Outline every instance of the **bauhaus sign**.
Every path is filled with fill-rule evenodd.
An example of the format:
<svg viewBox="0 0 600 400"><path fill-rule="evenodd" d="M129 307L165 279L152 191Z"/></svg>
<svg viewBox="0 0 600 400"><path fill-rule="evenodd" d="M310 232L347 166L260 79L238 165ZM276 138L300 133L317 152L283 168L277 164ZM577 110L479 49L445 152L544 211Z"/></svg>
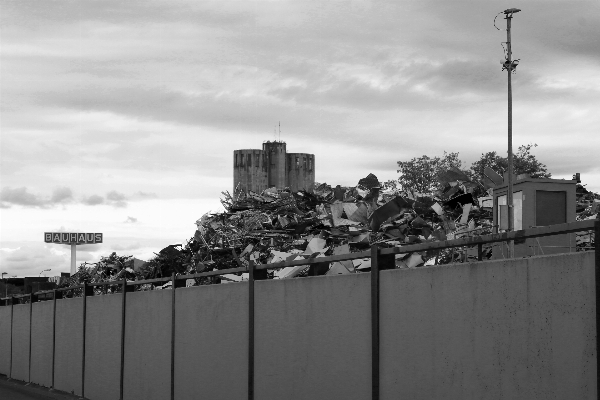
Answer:
<svg viewBox="0 0 600 400"><path fill-rule="evenodd" d="M102 243L103 239L103 233L78 233L56 232L45 232L45 242L48 243L76 244L87 244Z"/></svg>

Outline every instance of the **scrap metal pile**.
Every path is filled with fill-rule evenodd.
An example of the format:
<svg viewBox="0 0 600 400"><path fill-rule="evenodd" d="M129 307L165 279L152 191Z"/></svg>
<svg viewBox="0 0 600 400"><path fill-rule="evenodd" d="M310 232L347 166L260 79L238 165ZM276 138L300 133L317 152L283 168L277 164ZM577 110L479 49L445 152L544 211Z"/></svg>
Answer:
<svg viewBox="0 0 600 400"><path fill-rule="evenodd" d="M441 189L432 195L426 195L382 187L375 175L370 174L352 187L331 186L326 184L316 184L313 192L270 188L260 193L237 191L232 194L223 191L222 203L226 212L206 214L196 221L197 229L193 237L184 245L179 244L167 246L141 267L134 270L127 262L127 257L119 257L114 254L93 265L82 265L78 273L63 285L69 286L87 282L111 281L123 279L140 280L219 270L248 266L250 261L260 265L303 258L321 257L363 251L375 244L382 248L455 239L468 236L493 234L491 196L476 199L472 194L478 184L486 190L501 182L498 175L488 171L489 180L479 183L470 181L468 176L456 168L451 168L439 177ZM407 268L477 260L477 248L455 248L396 255L396 268ZM577 194L578 220L596 218L600 201L600 196L578 185ZM347 274L370 270L370 258L321 265L318 274ZM278 279L308 275L308 265L268 270L268 277ZM187 283L194 285L244 280L248 274L226 274L220 276L199 278ZM593 248L594 234L583 232L577 235L577 251ZM483 245L483 259L490 259L493 245Z"/></svg>
<svg viewBox="0 0 600 400"><path fill-rule="evenodd" d="M318 257L362 251L374 244L386 247L459 238L464 236L488 234L492 232L492 218L491 209L480 207L465 184L460 171L450 171L447 175L458 179L448 181L447 190L432 196L382 189L377 177L371 174L360 180L354 188L317 184L312 193L304 191L293 193L288 190L268 189L259 194L251 192L223 193L222 203L227 212L215 214L207 214L197 221L197 230L193 240L196 250L192 257L197 272L210 268L222 269L247 265L251 261L262 264L312 257ZM442 264L477 258L477 249L451 249L398 256L396 262L397 268L411 268L426 265ZM359 260L331 264L330 269L322 272L334 274L352 273L370 268L370 260ZM269 278L286 278L306 275L307 266L270 271ZM484 259L491 256L491 246L484 246ZM240 280L233 276L226 276L227 279Z"/></svg>
<svg viewBox="0 0 600 400"><path fill-rule="evenodd" d="M85 283L87 284L111 281L134 280L138 277L130 264L132 264L132 256L119 256L114 252L107 257L101 257L97 263L91 263L85 262L81 264L76 274L66 278L61 278L57 286L59 288L76 286ZM76 293L81 295L81 289Z"/></svg>

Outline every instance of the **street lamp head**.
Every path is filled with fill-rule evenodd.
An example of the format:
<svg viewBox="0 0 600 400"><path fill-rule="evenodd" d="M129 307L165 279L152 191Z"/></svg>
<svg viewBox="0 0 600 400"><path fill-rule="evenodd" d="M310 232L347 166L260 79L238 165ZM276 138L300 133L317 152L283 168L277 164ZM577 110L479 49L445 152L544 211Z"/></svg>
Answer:
<svg viewBox="0 0 600 400"><path fill-rule="evenodd" d="M503 67L502 70L509 70L514 73L515 72L520 60L518 59L516 59L509 62L508 60L501 60L500 62Z"/></svg>
<svg viewBox="0 0 600 400"><path fill-rule="evenodd" d="M509 14L513 14L521 11L520 9L514 8L509 8L511 9L504 10L503 13L507 15Z"/></svg>

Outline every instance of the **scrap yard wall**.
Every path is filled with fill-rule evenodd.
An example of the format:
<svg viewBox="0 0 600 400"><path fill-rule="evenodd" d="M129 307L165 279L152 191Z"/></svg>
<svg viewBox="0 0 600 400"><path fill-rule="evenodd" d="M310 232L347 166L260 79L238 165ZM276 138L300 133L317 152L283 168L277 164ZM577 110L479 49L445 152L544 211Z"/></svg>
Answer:
<svg viewBox="0 0 600 400"><path fill-rule="evenodd" d="M0 374L8 376L10 374L11 358L11 344L12 340L11 331L12 311L11 307L0 307Z"/></svg>
<svg viewBox="0 0 600 400"><path fill-rule="evenodd" d="M121 355L120 350L122 318L121 313L122 297L121 293L108 296L91 296L86 298L87 309L86 316L85 388L85 397L92 399L118 399L120 392L120 377Z"/></svg>
<svg viewBox="0 0 600 400"><path fill-rule="evenodd" d="M53 335L53 302L45 302L33 303L32 313L31 348L31 352L30 381L36 384L44 386L51 386L52 382L52 357Z"/></svg>
<svg viewBox="0 0 600 400"><path fill-rule="evenodd" d="M122 295L87 296L85 353L83 349L83 299L57 299L54 373L56 389L82 393L82 358L85 354L85 398L93 399L119 398L122 376L124 400L142 398L173 399L246 399L252 386L254 399L372 399L372 282L369 272L349 275L308 277L296 279L256 281L251 292L249 282L182 288L160 291L126 293L126 302ZM594 251L529 258L381 271L379 289L379 399L596 399L596 307ZM29 353L30 317L32 322L31 362L44 364L31 372L41 384L48 384L48 321L47 314L52 312L51 302L35 304L30 316L30 304L0 307L0 372L22 380L29 380ZM254 341L249 340L249 322L254 321ZM248 385L249 365L253 365L253 386ZM125 332L120 330L125 304ZM247 362L254 353L254 363ZM125 339L122 355L122 333Z"/></svg>
<svg viewBox="0 0 600 400"><path fill-rule="evenodd" d="M83 359L83 298L76 298L74 299L61 299L56 301L56 310L55 331L54 386L56 389L78 395L82 395ZM118 313L118 310L114 309L111 313ZM100 328L99 326L93 325L94 328Z"/></svg>
<svg viewBox="0 0 600 400"><path fill-rule="evenodd" d="M25 304L21 305L15 305L13 309L12 338L12 354L13 356L11 370L11 375L14 379L28 381L30 377L29 372L30 338L29 334L30 330L30 306Z"/></svg>

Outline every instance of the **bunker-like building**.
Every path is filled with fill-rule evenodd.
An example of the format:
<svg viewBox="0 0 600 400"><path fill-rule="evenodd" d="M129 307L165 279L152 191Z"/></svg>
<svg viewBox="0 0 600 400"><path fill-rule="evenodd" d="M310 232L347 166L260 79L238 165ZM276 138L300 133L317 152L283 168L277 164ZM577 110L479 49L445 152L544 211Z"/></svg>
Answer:
<svg viewBox="0 0 600 400"><path fill-rule="evenodd" d="M315 179L315 155L305 153L287 153L286 143L281 141L263 142L262 149L250 149L234 150L234 191L238 186L241 190L259 193L270 187L275 187L279 189L288 188L295 193L300 190L313 191Z"/></svg>

